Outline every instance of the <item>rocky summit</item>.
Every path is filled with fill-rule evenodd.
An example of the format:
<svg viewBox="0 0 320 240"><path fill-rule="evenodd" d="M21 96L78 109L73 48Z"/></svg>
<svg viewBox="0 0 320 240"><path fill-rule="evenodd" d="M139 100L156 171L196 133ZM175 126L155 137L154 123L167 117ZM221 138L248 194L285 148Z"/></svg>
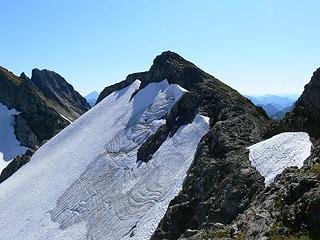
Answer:
<svg viewBox="0 0 320 240"><path fill-rule="evenodd" d="M249 163L247 146L262 140L270 121L266 114L261 108L257 107L237 92L217 79L203 71L177 54L169 51L163 53L155 59L151 68L147 72L131 74L122 82L106 88L101 94L98 101L100 101L109 94L132 83L136 79L142 80L142 86L165 79L172 83L178 84L189 91L178 102L166 118L166 124L161 126L156 133L150 136L138 151L138 159L148 161L152 155L166 138L174 133L182 124L188 124L198 112L210 118L210 132L204 136L199 145L193 162L189 170L181 191L177 197L171 201L166 214L160 223L152 238L153 239L177 239L187 234L190 229L197 230L204 228L216 223L228 224L232 222L238 214L242 212L248 207L254 196L264 188L263 179L255 169Z"/></svg>
<svg viewBox="0 0 320 240"><path fill-rule="evenodd" d="M89 109L90 107L84 98L69 85L59 74L46 70L33 70L31 80L23 72L19 77L14 75L13 73L0 66L0 103L8 107L8 109L14 109L19 113L14 116L14 132L17 139L23 146L35 150L45 142L50 139L56 134ZM9 165L7 170L0 176L1 182L14 172L22 165L19 157L16 162ZM29 153L25 156L32 156Z"/></svg>
<svg viewBox="0 0 320 240"><path fill-rule="evenodd" d="M275 127L279 132L284 130L289 131L305 131L309 133L312 138L319 139L320 137L320 128L319 124L320 114L320 69L317 69L313 74L310 82L305 86L302 94L296 103L292 111L288 113L284 119Z"/></svg>
<svg viewBox="0 0 320 240"><path fill-rule="evenodd" d="M46 97L60 105L62 107L68 110L68 114L66 117L70 118L70 120L74 120L80 116L85 112L90 109L90 106L86 100L78 92L74 90L73 86L68 83L63 77L56 73L52 71L46 70L32 69L32 75L31 80L34 84L39 89L44 93Z"/></svg>

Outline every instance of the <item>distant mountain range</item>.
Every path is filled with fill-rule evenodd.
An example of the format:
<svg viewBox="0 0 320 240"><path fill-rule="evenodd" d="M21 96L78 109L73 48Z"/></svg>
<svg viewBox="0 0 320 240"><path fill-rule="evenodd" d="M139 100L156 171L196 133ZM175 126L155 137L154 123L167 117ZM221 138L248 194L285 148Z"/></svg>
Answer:
<svg viewBox="0 0 320 240"><path fill-rule="evenodd" d="M85 98L92 108L94 106L99 96L99 93L96 91L94 91L85 96Z"/></svg>
<svg viewBox="0 0 320 240"><path fill-rule="evenodd" d="M273 118L274 119L281 119L285 114L293 109L294 104L298 98L300 96L298 95L292 94L277 96L279 95L265 94L267 95L255 96L245 95L245 98L246 97L252 101L255 105L260 106L265 110L269 117Z"/></svg>

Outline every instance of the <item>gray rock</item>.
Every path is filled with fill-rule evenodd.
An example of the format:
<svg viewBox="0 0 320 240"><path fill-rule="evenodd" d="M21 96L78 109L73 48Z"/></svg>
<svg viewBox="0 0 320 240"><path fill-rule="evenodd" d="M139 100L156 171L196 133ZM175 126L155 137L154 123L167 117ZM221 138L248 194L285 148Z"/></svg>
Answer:
<svg viewBox="0 0 320 240"><path fill-rule="evenodd" d="M45 69L40 71L39 69L33 69L32 74L31 81L37 88L41 90L44 95L49 99L53 101L65 109L66 109L68 114L66 115L70 120L74 120L80 116L85 112L91 108L89 104L84 97L81 96L78 92L74 90L73 86L68 83L63 77L56 73Z"/></svg>
<svg viewBox="0 0 320 240"><path fill-rule="evenodd" d="M6 105L10 108L14 108L21 113L15 117L15 135L22 145L34 150L38 148L44 141L48 140L64 128L71 123L61 116L67 117L70 121L74 120L90 108L85 99L80 96L80 94L75 91L72 86L65 81L61 76L53 72L45 70L41 71L34 69L32 78L30 79L23 73L18 77L4 68L0 67L0 102ZM4 176L10 175L26 162L24 156L20 159L14 161L3 170Z"/></svg>
<svg viewBox="0 0 320 240"><path fill-rule="evenodd" d="M0 183L1 183L7 179L12 175L20 168L25 164L30 161L31 158L34 152L35 151L29 150L27 150L26 153L23 154L17 157L11 161L5 169L4 168L0 175Z"/></svg>

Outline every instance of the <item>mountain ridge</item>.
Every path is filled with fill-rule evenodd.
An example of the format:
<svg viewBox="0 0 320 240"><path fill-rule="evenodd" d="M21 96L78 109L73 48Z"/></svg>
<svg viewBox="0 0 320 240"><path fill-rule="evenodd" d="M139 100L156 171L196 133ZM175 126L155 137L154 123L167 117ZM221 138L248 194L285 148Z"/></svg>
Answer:
<svg viewBox="0 0 320 240"><path fill-rule="evenodd" d="M24 146L29 148L35 150L46 141L51 138L82 114L89 109L88 105L82 97L70 87L62 77L55 73L54 76L60 78L62 82L70 92L77 98L82 99L80 106L83 102L83 108L78 108L79 104L74 104L74 101L56 101L58 98L49 98L50 94L37 86L43 81L42 87L46 86L46 80L39 76L35 80L35 76L33 76L33 81L23 73L18 77L8 70L0 66L0 103L4 104L10 109L15 109L20 113L14 116L14 132L18 141ZM12 174L22 165L18 157L17 160L13 160L7 167L6 174L1 176L1 182L5 180L8 176ZM51 90L52 95L59 95L59 90ZM42 73L38 70L33 70L35 74Z"/></svg>
<svg viewBox="0 0 320 240"><path fill-rule="evenodd" d="M39 186L41 198L39 205L49 216L33 211L37 203L30 207L28 216L13 214L12 218L17 223L24 223L25 217L29 219L28 223L37 229L24 228L18 224L17 229L6 230L9 236L18 236L21 230L28 236L51 237L55 239L76 234L77 238L106 239L160 239L273 239L277 237L307 236L317 232L318 217L317 213L320 200L319 168L320 158L316 124L320 119L313 106L318 103L320 75L315 74L292 111L278 122L270 119L262 108L255 105L236 91L175 53L168 51L156 57L149 71L130 74L125 80L107 87L101 92L95 107L38 150L28 165L31 170L33 165L43 170L43 174L51 177L42 181L44 185ZM10 194L16 194L15 183L23 180L23 176L38 180L39 172L19 171L19 178L6 182ZM59 188L53 188L48 199L46 186L55 186L56 181L60 182ZM15 213L14 205L6 204L2 214L6 211ZM284 166L279 169L270 169L279 159ZM273 163L265 164L265 152L273 150L267 157ZM296 164L290 162L290 154L297 155ZM17 194L17 200L25 204L25 196ZM25 184L32 188L38 183L31 181ZM286 133L287 129L306 132ZM0 203L9 203L10 199L3 198ZM59 223L60 228L51 226L52 222ZM53 168L53 172L46 168L47 163ZM49 226L48 232L38 230ZM32 196L32 192L26 191L26 196ZM287 157L280 160L277 154ZM263 163L262 170L257 165ZM56 172L61 173L56 180ZM63 151L54 151L57 147ZM282 126L287 122L287 128Z"/></svg>
<svg viewBox="0 0 320 240"><path fill-rule="evenodd" d="M207 221L203 217L204 213L208 211L207 206L208 196L220 199L213 205L217 212L210 213L215 221L224 222L230 222L241 210L241 205L246 205L255 194L263 189L263 182L260 177L251 166L247 159L245 147L263 139L264 131L269 124L269 120L266 114L261 108L257 107L239 93L212 76L204 72L188 61L176 54L169 51L156 57L149 71L128 75L126 80L106 88L101 93L98 102L115 90L123 87L132 82L136 78L142 79L142 86L148 83L166 79L171 83L179 84L190 92L184 95L177 104L179 111L172 111L172 116L167 116L167 124L163 126L140 147L141 156L147 160L158 149L162 142L155 139L164 139L181 124L187 124L195 113L201 113L210 118L210 130L199 144L195 159L189 170L182 191L171 203L165 216L160 223L152 239L178 239L189 227L198 228ZM232 186L230 182L225 181L221 184L219 179L215 179L215 175L221 171L226 173L231 179L237 175L238 182ZM238 198L224 196L218 190L222 188L237 192L242 197ZM246 171L250 172L252 176L236 173L233 169L239 169L239 164L245 166ZM252 186L252 192L245 192L243 187L247 184ZM217 184L208 189L209 182L216 182ZM225 201L227 205L223 208L218 205ZM183 117L182 121L178 123L173 120ZM215 164L211 163L210 158L215 158ZM216 196L211 195L215 191L220 193ZM230 204L235 206L231 211ZM200 191L196 189L204 189ZM222 218L218 216L226 216Z"/></svg>
<svg viewBox="0 0 320 240"><path fill-rule="evenodd" d="M149 236L151 232L140 231L136 229L155 229L152 239L176 239L188 232L189 227L197 231L207 224L221 222L226 224L230 222L247 207L256 194L264 189L264 178L250 165L247 147L262 140L265 132L271 121L262 108L257 107L236 91L173 52L165 52L155 58L154 63L148 72L129 74L126 80L106 88L100 95L97 105L37 151L28 164L29 168L36 164L41 169L50 163L41 162L51 158L50 165L55 168L54 173L68 171L68 176L60 175L59 179L49 178L38 188L47 191L44 186L66 181L67 185L63 185L53 191L54 199L46 200L45 192L40 194L44 200L38 204L46 207L47 201L56 203L54 209L50 208L51 218L42 220L49 224L53 220L59 223L61 228L57 230L61 234L67 234L78 226L74 223L84 222L89 225L86 235L101 239L116 237L138 239ZM139 214L150 217L148 213L143 212L158 206L164 196L170 196L161 208L161 215L157 215L157 221L144 221ZM114 191L109 181L119 174L133 180L120 191ZM2 184L9 185L22 180L23 175L28 175L30 179L37 179L38 172L29 172L23 169L18 173L19 179L12 178ZM47 217L29 209L31 219L30 224L39 227L36 219ZM105 226L99 214L110 217L108 221L115 223ZM152 172L153 166L162 169L161 181L157 182L159 171ZM35 235L34 230L17 226L31 236ZM114 179L116 190L126 180ZM65 143L69 145L62 152L53 150ZM107 201L107 205L92 204L101 198ZM14 221L21 222L25 216L14 215ZM89 147L93 160L83 151ZM107 209L114 209L114 213L125 221L121 221ZM168 183L178 177L179 185ZM10 235L17 236L17 229L11 229ZM143 182L138 182L139 176L148 178ZM197 128L198 123L203 125L205 132ZM78 157L77 165L72 160L76 153ZM26 202L23 195L19 195L19 201ZM31 187L37 182L31 181L27 185ZM175 154L166 152L173 147ZM188 160L188 165L178 163ZM0 200L3 205L9 199ZM79 129L75 126L90 126ZM95 121L99 121L99 127L95 126ZM92 137L81 137L82 133ZM12 194L17 190L10 187ZM124 226L120 232L117 226ZM94 113L95 119L88 117ZM77 172L82 176L77 180ZM176 170L170 173L171 166ZM26 191L27 197L33 194ZM193 149L183 148L191 145ZM148 187L143 184L154 183ZM168 195L165 192L175 190ZM72 136L74 143L67 136ZM89 134L91 127L95 130ZM68 165L67 169L59 168ZM146 205L138 204L147 201ZM77 169L81 161L82 167ZM47 176L54 176L48 172ZM96 207L101 210L95 212ZM73 216L73 212L80 213ZM196 132L201 131L202 136ZM100 137L96 142L95 137ZM36 231L41 234L46 232Z"/></svg>

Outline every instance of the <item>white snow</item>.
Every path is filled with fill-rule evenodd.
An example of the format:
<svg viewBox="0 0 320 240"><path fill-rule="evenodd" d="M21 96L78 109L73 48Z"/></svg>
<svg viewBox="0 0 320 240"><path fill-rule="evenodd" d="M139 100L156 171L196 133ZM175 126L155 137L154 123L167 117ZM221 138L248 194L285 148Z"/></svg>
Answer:
<svg viewBox="0 0 320 240"><path fill-rule="evenodd" d="M169 85L166 80L158 83L151 83L141 90L130 100L131 96L139 87L141 82L137 80L128 87L113 93L66 128L37 151L30 161L13 176L0 185L0 227L1 239L5 240L34 239L149 239L165 212L169 203L179 192L200 140L209 130L209 119L198 114L191 124L181 126L173 137L166 140L148 163L137 162L137 151L140 145L165 122L164 117L185 91L177 85Z"/></svg>
<svg viewBox="0 0 320 240"><path fill-rule="evenodd" d="M18 112L14 109L9 110L9 108L5 105L1 103L0 104L0 173L10 162L12 160L19 155L24 154L27 149L26 147L22 146L21 145L21 144L16 138L14 131L14 116L20 113Z"/></svg>
<svg viewBox="0 0 320 240"><path fill-rule="evenodd" d="M271 138L264 141L258 143L249 147L250 152L249 157L251 164L265 179L265 185L268 186L272 183L277 175L281 173L286 168L291 166L295 166L299 168L303 167L303 162L310 156L311 152L312 144L308 134L304 132L286 132L277 135Z"/></svg>
<svg viewBox="0 0 320 240"><path fill-rule="evenodd" d="M72 121L63 115L61 114L59 115L70 123L72 123Z"/></svg>

